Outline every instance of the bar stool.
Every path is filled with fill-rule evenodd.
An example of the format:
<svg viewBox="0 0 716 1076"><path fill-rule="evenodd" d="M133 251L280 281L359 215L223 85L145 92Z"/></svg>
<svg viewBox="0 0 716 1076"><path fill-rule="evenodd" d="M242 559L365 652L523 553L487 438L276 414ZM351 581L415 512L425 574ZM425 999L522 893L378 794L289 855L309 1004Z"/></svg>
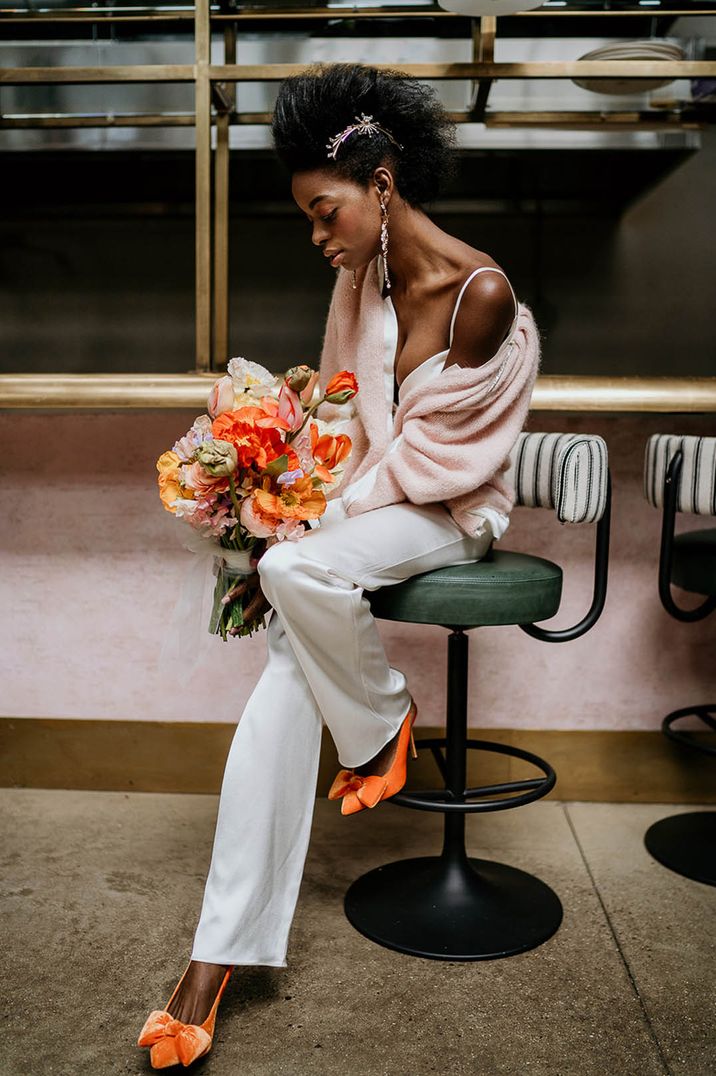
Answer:
<svg viewBox="0 0 716 1076"><path fill-rule="evenodd" d="M656 435L648 440L645 461L645 493L650 503L663 511L658 583L661 602L668 613L677 620L691 622L702 620L716 609L716 528L689 532L675 536L676 512L716 516L716 438ZM716 811L683 813L665 818L651 826L645 836L645 845L652 856L669 869L685 877L716 886ZM715 756L716 747L698 742L687 730L674 726L685 717L698 718L709 731L716 731L716 706L712 705L692 705L674 711L663 718L662 731L669 739L690 751ZM694 609L684 610L677 606L671 594L671 584L689 592L705 596L705 600Z"/></svg>
<svg viewBox="0 0 716 1076"><path fill-rule="evenodd" d="M563 908L556 894L541 880L512 866L466 856L465 815L516 808L547 795L557 778L548 762L520 748L467 737L468 631L474 627L516 624L536 639L559 643L577 638L596 624L606 598L611 497L606 445L600 437L563 434L522 434L513 451L507 476L516 489L516 504L554 509L561 523L597 523L593 602L587 615L571 629L547 630L533 623L554 616L560 605L563 570L547 559L503 550L491 552L483 561L423 573L399 584L365 592L375 617L386 620L439 625L449 630L446 736L416 739L416 748L431 752L445 786L424 791L402 791L386 801L401 807L444 813L444 835L441 855L401 860L376 868L358 878L347 890L344 902L346 916L357 930L380 945L415 956L466 961L502 957L528 950L547 940L560 926ZM466 788L467 750L494 752L529 762L539 771L539 777Z"/></svg>

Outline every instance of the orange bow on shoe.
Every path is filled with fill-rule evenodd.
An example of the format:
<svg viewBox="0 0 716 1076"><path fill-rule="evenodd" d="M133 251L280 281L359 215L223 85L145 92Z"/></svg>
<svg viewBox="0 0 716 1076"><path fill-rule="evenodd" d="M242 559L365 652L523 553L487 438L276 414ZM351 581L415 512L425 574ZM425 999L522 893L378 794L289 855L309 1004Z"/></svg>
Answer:
<svg viewBox="0 0 716 1076"><path fill-rule="evenodd" d="M185 1024L175 1019L166 1011L154 1010L149 1015L138 1038L138 1046L151 1046L151 1063L154 1068L163 1068L180 1063L185 1066L189 1065L209 1049L213 1038L199 1025Z"/></svg>
<svg viewBox="0 0 716 1076"><path fill-rule="evenodd" d="M356 774L354 770L348 769L341 769L337 775L328 793L328 799L333 800L344 797L341 807L341 814L355 813L365 807L372 808L379 802L387 786L387 779L382 776L373 775L363 776Z"/></svg>
<svg viewBox="0 0 716 1076"><path fill-rule="evenodd" d="M336 799L342 796L341 814L346 815L357 812L366 807L371 808L376 806L382 799L391 797L401 790L406 780L406 768L408 747L410 746L413 758L418 758L414 740L412 727L417 715L417 706L412 698L409 710L400 727L395 744L393 761L384 775L358 775L351 769L340 769L328 793L328 799Z"/></svg>

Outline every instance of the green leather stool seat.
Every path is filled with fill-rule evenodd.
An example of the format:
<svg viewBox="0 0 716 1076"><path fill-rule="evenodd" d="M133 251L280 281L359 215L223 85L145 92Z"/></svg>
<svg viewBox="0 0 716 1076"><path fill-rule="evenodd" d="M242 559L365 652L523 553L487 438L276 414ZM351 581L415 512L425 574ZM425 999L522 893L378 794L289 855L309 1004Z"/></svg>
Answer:
<svg viewBox="0 0 716 1076"><path fill-rule="evenodd" d="M708 596L716 594L716 529L707 529L679 535L674 538L672 569L672 580L674 584L688 591Z"/></svg>
<svg viewBox="0 0 716 1076"><path fill-rule="evenodd" d="M562 572L559 566L545 559L511 551L493 551L491 557L474 563L452 566L416 575L401 583L383 587L375 591L364 591L374 617L387 620L464 627L532 623L550 618L557 612L561 598Z"/></svg>

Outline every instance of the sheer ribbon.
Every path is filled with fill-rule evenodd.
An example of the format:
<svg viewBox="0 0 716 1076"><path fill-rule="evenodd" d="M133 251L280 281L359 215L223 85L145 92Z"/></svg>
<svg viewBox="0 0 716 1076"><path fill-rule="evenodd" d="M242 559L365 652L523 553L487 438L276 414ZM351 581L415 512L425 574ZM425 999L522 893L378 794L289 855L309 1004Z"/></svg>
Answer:
<svg viewBox="0 0 716 1076"><path fill-rule="evenodd" d="M194 556L187 568L181 588L163 638L158 660L158 670L164 676L190 675L215 639L222 646L226 645L219 636L212 636L209 629L212 612L215 580L222 569L224 576L239 578L253 573L257 569L252 550L234 550L223 548L216 539L203 537L192 530L182 535L182 546Z"/></svg>

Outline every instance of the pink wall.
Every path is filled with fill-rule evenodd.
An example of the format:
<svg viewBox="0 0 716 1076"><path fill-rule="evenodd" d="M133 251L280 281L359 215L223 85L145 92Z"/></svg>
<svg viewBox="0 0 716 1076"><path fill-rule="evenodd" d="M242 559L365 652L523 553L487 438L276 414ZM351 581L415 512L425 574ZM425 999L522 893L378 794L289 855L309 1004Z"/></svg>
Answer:
<svg viewBox="0 0 716 1076"><path fill-rule="evenodd" d="M160 507L155 484L154 460L190 425L194 412L150 411L108 413L5 413L2 425L2 507L0 643L4 661L1 713L6 716L236 722L263 665L264 636L215 644L191 678L180 668L169 681L156 671L159 643L190 555L178 545L178 524ZM654 432L714 433L713 416L589 416L532 414L530 429L600 432L609 444L614 485L614 515L609 593L605 613L593 632L575 642L557 646L532 640L514 626L471 632L471 725L563 729L656 729L663 713L687 703L713 701L716 615L700 625L677 624L660 608L656 588L660 514L645 503L640 487L645 439ZM585 612L591 595L593 528L560 526L549 511L516 509L502 546L546 556L566 568L565 599L554 626L566 626ZM442 720L446 633L439 628L382 624L381 630L391 661L406 673L426 725ZM713 526L715 521L685 516L681 528Z"/></svg>

